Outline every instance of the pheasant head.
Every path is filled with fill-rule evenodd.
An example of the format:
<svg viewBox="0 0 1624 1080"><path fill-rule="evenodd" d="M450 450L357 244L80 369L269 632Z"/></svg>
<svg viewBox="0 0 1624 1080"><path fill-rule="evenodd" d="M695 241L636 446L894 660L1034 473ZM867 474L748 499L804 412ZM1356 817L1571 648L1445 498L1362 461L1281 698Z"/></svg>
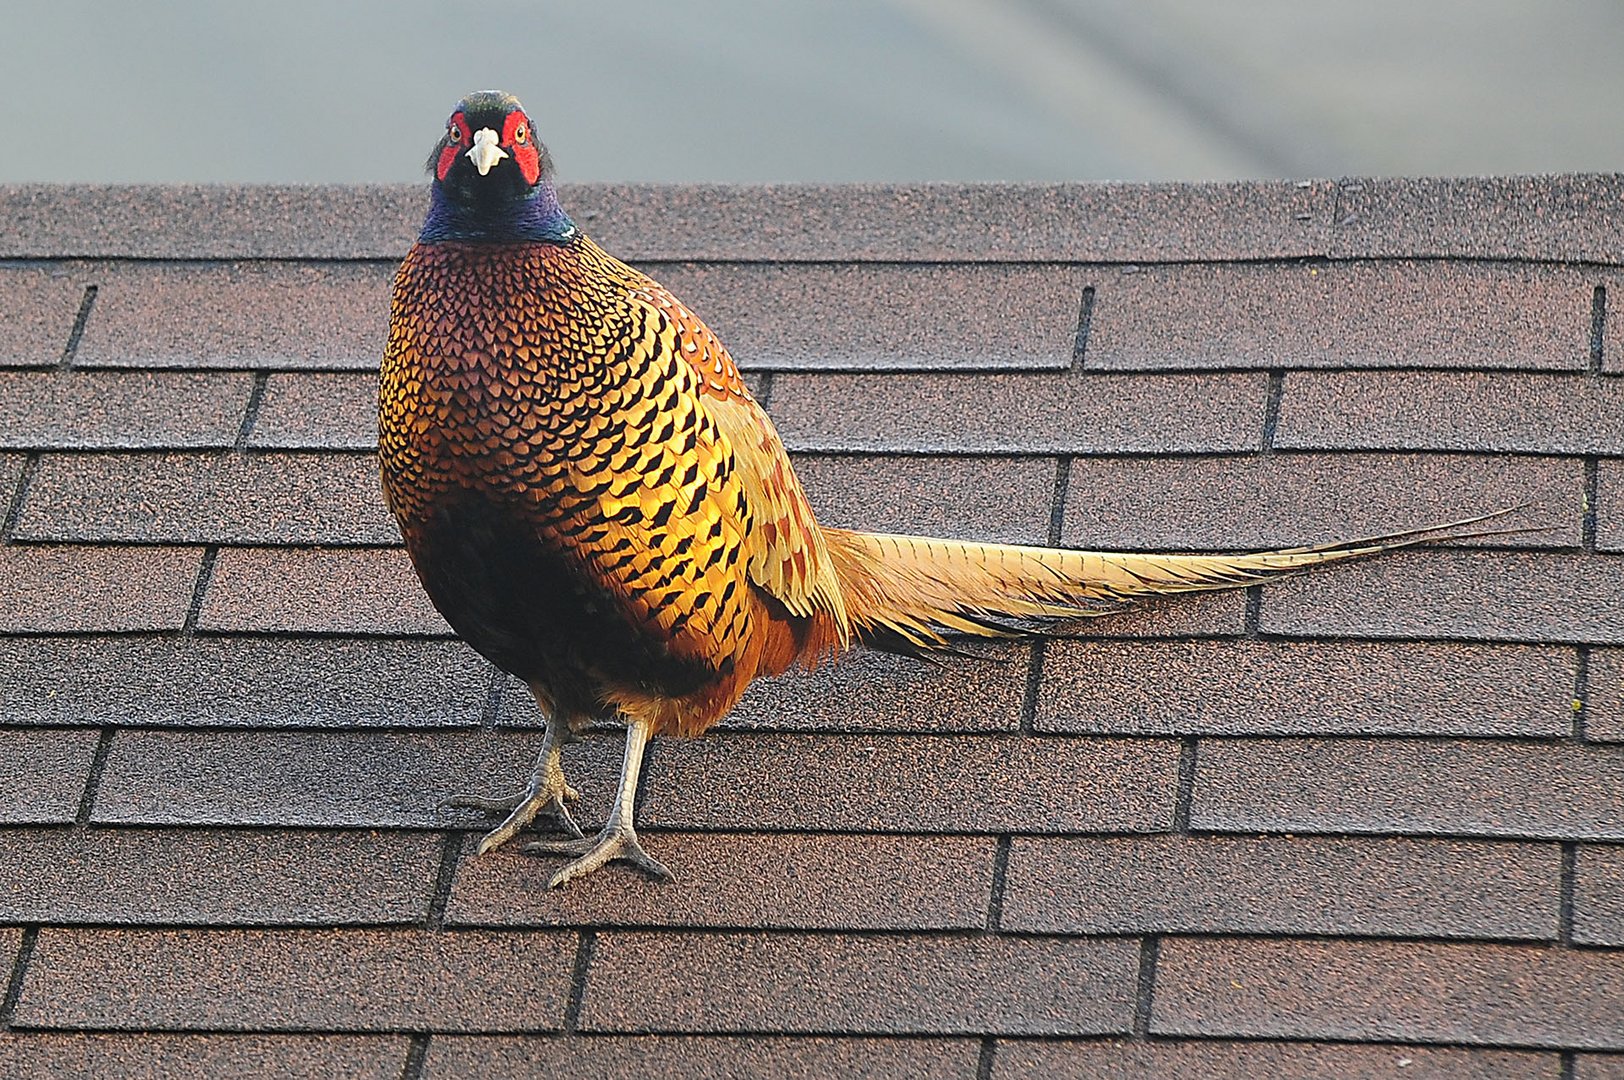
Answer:
<svg viewBox="0 0 1624 1080"><path fill-rule="evenodd" d="M562 243L574 237L576 229L559 205L552 182L552 163L546 148L537 140L530 118L516 96L498 91L478 91L463 98L454 108L427 164L434 177L431 210L420 239L429 242L449 240L503 242L535 240Z"/></svg>

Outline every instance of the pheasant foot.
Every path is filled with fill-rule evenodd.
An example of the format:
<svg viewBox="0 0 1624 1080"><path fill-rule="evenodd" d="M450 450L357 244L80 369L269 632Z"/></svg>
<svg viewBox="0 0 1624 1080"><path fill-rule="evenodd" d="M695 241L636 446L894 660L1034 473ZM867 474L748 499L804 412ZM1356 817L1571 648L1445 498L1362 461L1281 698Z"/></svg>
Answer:
<svg viewBox="0 0 1624 1080"><path fill-rule="evenodd" d="M595 838L570 841L543 841L527 844L522 850L528 854L567 854L580 856L555 873L549 881L549 888L557 888L572 880L589 874L616 860L629 862L653 878L660 880L673 880L674 876L668 868L645 852L632 826L612 820Z"/></svg>
<svg viewBox="0 0 1624 1080"><path fill-rule="evenodd" d="M542 748L526 788L508 797L488 797L469 794L453 796L439 804L439 809L456 808L474 809L486 813L507 813L506 819L480 840L476 854L483 854L507 842L545 811L557 820L560 827L578 839L585 836L568 809L567 803L580 800L580 793L568 784L562 771L560 746L573 738L566 725L549 720Z"/></svg>

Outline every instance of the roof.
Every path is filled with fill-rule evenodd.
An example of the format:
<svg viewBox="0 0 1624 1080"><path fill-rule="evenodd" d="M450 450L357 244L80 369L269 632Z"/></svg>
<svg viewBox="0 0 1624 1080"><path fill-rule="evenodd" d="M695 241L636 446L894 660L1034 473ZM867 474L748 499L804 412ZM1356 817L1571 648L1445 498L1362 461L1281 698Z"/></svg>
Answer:
<svg viewBox="0 0 1624 1080"><path fill-rule="evenodd" d="M0 962L0 1075L483 1077L564 1069L576 1075L965 1077L1624 1077L1624 965L1624 347L1616 285L1624 259L1624 177L1033 187L573 188L563 198L590 232L682 295L727 341L776 419L826 523L1004 540L1137 549L1234 549L1375 534L1517 503L1545 531L1398 554L1252 589L1155 604L1064 639L995 647L1000 662L920 662L878 655L757 686L727 725L696 741L655 741L639 821L678 883L653 885L620 866L548 893L553 860L472 852L481 822L435 808L450 793L518 786L540 741L540 718L519 688L454 639L415 585L375 486L372 401L392 267L415 232L423 192L404 188L0 188ZM619 735L610 728L565 752L588 821L601 821L615 780Z"/></svg>

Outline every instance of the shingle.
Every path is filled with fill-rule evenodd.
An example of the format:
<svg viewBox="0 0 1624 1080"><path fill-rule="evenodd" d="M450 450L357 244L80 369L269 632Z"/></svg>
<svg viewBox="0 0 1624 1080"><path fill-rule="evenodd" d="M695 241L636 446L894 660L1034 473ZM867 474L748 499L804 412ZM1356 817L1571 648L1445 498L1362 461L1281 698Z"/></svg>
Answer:
<svg viewBox="0 0 1624 1080"><path fill-rule="evenodd" d="M1560 736L1570 731L1575 662L1570 650L1544 647L1385 643L1220 640L1182 642L1057 641L1048 645L1034 721L1038 731L1117 734L1305 734L1309 733Z"/></svg>
<svg viewBox="0 0 1624 1080"><path fill-rule="evenodd" d="M1013 838L1000 924L1004 930L1088 934L1211 933L1555 939L1558 928L1560 853L1556 845L1348 838L1247 837L1165 836L1122 838Z"/></svg>
<svg viewBox="0 0 1624 1080"><path fill-rule="evenodd" d="M1599 549L1605 551L1624 551L1624 462L1604 458L1598 464L1596 510L1596 542ZM1624 290L1620 290L1620 307L1624 307Z"/></svg>
<svg viewBox="0 0 1624 1080"><path fill-rule="evenodd" d="M1429 256L1463 258L1521 258L1584 262L1618 263L1622 244L1616 222L1624 192L1616 175L1574 175L1536 177L1348 179L1341 182L1331 249L1332 256Z"/></svg>
<svg viewBox="0 0 1624 1080"><path fill-rule="evenodd" d="M1247 593L1241 589L1149 598L1105 616L1085 619L1054 628L1054 636L1115 639L1144 638L1234 636L1246 632Z"/></svg>
<svg viewBox="0 0 1624 1080"><path fill-rule="evenodd" d="M1624 839L1624 823L1617 814L1620 790L1624 790L1624 748L1556 742L1479 742L1434 740L1314 739L1246 740L1216 739L1200 743L1191 815L1193 828L1241 831L1486 835L1559 839Z"/></svg>
<svg viewBox="0 0 1624 1080"><path fill-rule="evenodd" d="M1600 649L1592 649L1589 655L1588 691L1585 709L1585 734L1590 739L1624 742L1624 649Z"/></svg>
<svg viewBox="0 0 1624 1080"><path fill-rule="evenodd" d="M649 757L638 824L652 828L953 832L1154 831L1171 826L1178 750L1171 742L1003 737L713 735L694 741L661 740ZM516 790L528 775L540 740L534 732L339 733L122 731L112 744L93 817L105 823L435 827L478 818L436 812L437 803L453 793ZM618 777L620 740L595 736L565 753L565 771L583 794L582 817L601 821Z"/></svg>
<svg viewBox="0 0 1624 1080"><path fill-rule="evenodd" d="M248 442L253 447L297 449L335 449L374 450L377 444L377 413L378 379L376 374L324 373L276 373L267 380L263 400Z"/></svg>
<svg viewBox="0 0 1624 1080"><path fill-rule="evenodd" d="M103 1080L109 1076L129 1080L172 1080L176 1077L253 1077L273 1080L393 1080L401 1074L409 1043L405 1036L324 1035L320 1036L42 1033L0 1033L0 1080L33 1080L42 1076L62 1080Z"/></svg>
<svg viewBox="0 0 1624 1080"><path fill-rule="evenodd" d="M1494 372L1364 372L1304 371L1285 374L1275 444L1282 449L1432 450L1624 454L1624 382L1576 375Z"/></svg>
<svg viewBox="0 0 1624 1080"><path fill-rule="evenodd" d="M86 290L86 283L74 269L0 267L0 366L54 366L63 360ZM7 235L14 235L8 226Z"/></svg>
<svg viewBox="0 0 1624 1080"><path fill-rule="evenodd" d="M547 1037L436 1036L430 1043L424 1066L425 1080L494 1080L521 1076L612 1077L634 1080L824 1080L833 1076L893 1080L974 1080L980 1049L974 1040L798 1037L637 1036Z"/></svg>
<svg viewBox="0 0 1624 1080"><path fill-rule="evenodd" d="M132 924L372 924L417 922L427 911L441 852L439 840L425 835L323 831L319 832L8 829L0 832L0 921L17 922Z"/></svg>
<svg viewBox="0 0 1624 1080"><path fill-rule="evenodd" d="M360 454L110 454L90 455L44 454L15 531L18 539L41 540L238 543L393 544L400 535L380 496L375 458Z"/></svg>
<svg viewBox="0 0 1624 1080"><path fill-rule="evenodd" d="M199 629L223 631L450 635L451 630L432 605L418 581L403 549L225 548L218 554L198 622Z"/></svg>
<svg viewBox="0 0 1624 1080"><path fill-rule="evenodd" d="M670 259L1078 260L1247 259L1325 254L1336 187L1329 181L1268 181L1189 184L754 185L563 184L560 201L584 229L620 258ZM376 258L398 260L417 234L427 207L426 184L341 186L221 185L110 186L22 185L0 187L0 210L13 225L0 240L0 257L129 256L148 258Z"/></svg>
<svg viewBox="0 0 1624 1080"><path fill-rule="evenodd" d="M1591 945L1624 946L1624 846L1579 845L1576 856L1573 908L1573 937L1576 942Z"/></svg>
<svg viewBox="0 0 1624 1080"><path fill-rule="evenodd" d="M100 1028L105 1030L302 1031L394 1032L424 1028L448 1031L532 1031L556 1029L562 1021L576 950L576 936L568 933L392 930L137 930L46 927L39 934L14 1016L19 1026Z"/></svg>
<svg viewBox="0 0 1624 1080"><path fill-rule="evenodd" d="M1162 942L1150 1026L1158 1034L1436 1042L1544 1047L1624 1048L1624 965L1617 954L1539 946L1294 940L1173 938Z"/></svg>
<svg viewBox="0 0 1624 1080"><path fill-rule="evenodd" d="M109 824L266 825L329 827L471 827L485 819L466 811L436 811L442 799L465 792L504 793L521 788L530 771L541 740L534 733L493 735L481 732L221 732L125 731L115 737L101 781L92 820ZM568 752L565 761L571 782L584 793L587 820L601 820L618 776L619 744L594 738Z"/></svg>
<svg viewBox="0 0 1624 1080"><path fill-rule="evenodd" d="M61 449L228 447L235 443L252 388L252 377L246 374L155 372L18 371L0 373L0 446L23 449Z"/></svg>
<svg viewBox="0 0 1624 1080"><path fill-rule="evenodd" d="M1562 1062L1559 1054L1394 1045L1358 1045L1240 1041L1159 1039L1152 1041L1073 1041L999 1040L994 1056L991 1080L1163 1080L1180 1077L1199 1077L1203 1080L1253 1080L1265 1076L1279 1080L1443 1080L1559 1080Z"/></svg>
<svg viewBox="0 0 1624 1080"><path fill-rule="evenodd" d="M1023 457L960 458L935 456L796 456L793 462L820 524L871 531L942 536L1003 543L1044 544L1048 536L1055 483L1055 464L1052 459Z"/></svg>
<svg viewBox="0 0 1624 1080"><path fill-rule="evenodd" d="M0 823L66 823L74 820L83 794L98 741L98 734L92 731L66 731L51 729L0 729Z"/></svg>
<svg viewBox="0 0 1624 1080"><path fill-rule="evenodd" d="M774 380L771 410L786 444L796 450L997 453L1213 452L1254 449L1260 442L1267 388L1263 373L1207 375L1014 374L995 379L977 375L899 374L888 375L784 374Z"/></svg>
<svg viewBox="0 0 1624 1080"><path fill-rule="evenodd" d="M185 623L203 552L195 548L107 548L41 545L0 545L0 631L57 633L79 631L179 630Z"/></svg>
<svg viewBox="0 0 1624 1080"><path fill-rule="evenodd" d="M663 743L644 784L641 821L670 828L745 828L979 832L1157 831L1171 826L1177 767L1177 747L1173 742L991 736L757 736L730 735Z"/></svg>
<svg viewBox="0 0 1624 1080"><path fill-rule="evenodd" d="M1030 668L1030 648L1024 645L966 644L988 660L951 656L914 658L858 649L810 672L794 669L776 678L758 680L723 723L727 728L821 731L906 731L910 732L1013 731L1019 728Z"/></svg>
<svg viewBox="0 0 1624 1080"><path fill-rule="evenodd" d="M0 506L6 507L8 511L15 497L17 484L21 476L26 458L21 454L0 453Z"/></svg>
<svg viewBox="0 0 1624 1080"><path fill-rule="evenodd" d="M1132 370L1332 367L1337 368L1450 367L1584 370L1588 362L1593 276L1569 268L1510 263L1333 262L1304 264L1194 264L1100 269L1089 280L1097 288L1084 367Z"/></svg>
<svg viewBox="0 0 1624 1080"><path fill-rule="evenodd" d="M1131 1026L1139 951L1136 942L1112 940L908 935L857 937L838 935L608 932L597 938L580 1014L583 1031L979 1034L1083 1034L1125 1032Z"/></svg>
<svg viewBox="0 0 1624 1080"><path fill-rule="evenodd" d="M642 267L677 296L716 332L740 366L757 369L927 370L1067 368L1071 366L1082 307L1085 272L1070 266L919 263L769 263L682 264Z"/></svg>
<svg viewBox="0 0 1624 1080"><path fill-rule="evenodd" d="M13 675L0 683L0 722L36 724L372 727L470 725L481 719L490 681L489 667L463 644L443 641L376 641L190 638L44 638L0 639L0 667Z"/></svg>
<svg viewBox="0 0 1624 1080"><path fill-rule="evenodd" d="M10 972L14 970L21 943L21 931L16 928L0 928L0 970ZM0 1063L5 1059L0 1055Z"/></svg>
<svg viewBox="0 0 1624 1080"><path fill-rule="evenodd" d="M1288 635L1346 634L1369 637L1446 638L1492 641L1624 643L1624 557L1582 554L1435 550L1410 552L1335 568L1265 586L1259 625L1261 632Z"/></svg>
<svg viewBox="0 0 1624 1080"><path fill-rule="evenodd" d="M994 842L989 838L803 834L664 834L651 841L677 881L653 883L637 873L600 874L587 889L548 890L545 884L565 859L499 851L474 858L472 836L462 856L446 913L447 925L532 926L692 926L867 930L981 929L985 924L993 872Z"/></svg>
<svg viewBox="0 0 1624 1080"><path fill-rule="evenodd" d="M1467 543L1547 547L1580 545L1585 470L1580 459L1494 455L1294 453L1264 456L1079 458L1072 461L1062 535L1064 544L1095 549L1230 550L1286 546L1363 537L1467 518L1504 507L1522 507L1518 513L1480 528L1539 526L1547 532L1492 538Z"/></svg>
<svg viewBox="0 0 1624 1080"><path fill-rule="evenodd" d="M1575 1055L1574 1080L1624 1080L1624 1054L1579 1054Z"/></svg>
<svg viewBox="0 0 1624 1080"><path fill-rule="evenodd" d="M378 366L386 333L392 266L348 263L274 263L240 262L223 264L129 264L100 268L94 314L80 343L76 359L79 366L294 369L311 368L370 369Z"/></svg>

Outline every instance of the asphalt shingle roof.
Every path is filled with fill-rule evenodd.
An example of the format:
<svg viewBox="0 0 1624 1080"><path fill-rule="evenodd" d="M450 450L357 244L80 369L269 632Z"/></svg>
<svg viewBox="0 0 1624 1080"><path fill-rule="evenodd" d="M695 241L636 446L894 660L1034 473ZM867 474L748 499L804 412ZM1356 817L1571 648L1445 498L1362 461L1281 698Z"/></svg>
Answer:
<svg viewBox="0 0 1624 1080"><path fill-rule="evenodd" d="M874 654L757 686L725 725L698 742L656 741L646 772L639 825L679 881L653 885L620 866L548 893L553 860L472 852L481 822L435 809L452 792L518 786L539 743L541 720L523 690L457 641L419 592L377 491L372 408L390 277L422 214L422 189L0 188L0 1009L0 1075L479 1077L538 1074L723 1077L1624 1077L1624 386L1624 179L1568 177L1153 186L835 188L567 187L563 200L590 233L682 294L729 345L778 423L826 523L1099 548L1216 550L1325 541L1520 504L1544 532L1395 555L1250 590L1154 604L1059 640L993 646L995 661L922 663ZM615 780L620 735L608 727L565 753L588 822L602 819Z"/></svg>

